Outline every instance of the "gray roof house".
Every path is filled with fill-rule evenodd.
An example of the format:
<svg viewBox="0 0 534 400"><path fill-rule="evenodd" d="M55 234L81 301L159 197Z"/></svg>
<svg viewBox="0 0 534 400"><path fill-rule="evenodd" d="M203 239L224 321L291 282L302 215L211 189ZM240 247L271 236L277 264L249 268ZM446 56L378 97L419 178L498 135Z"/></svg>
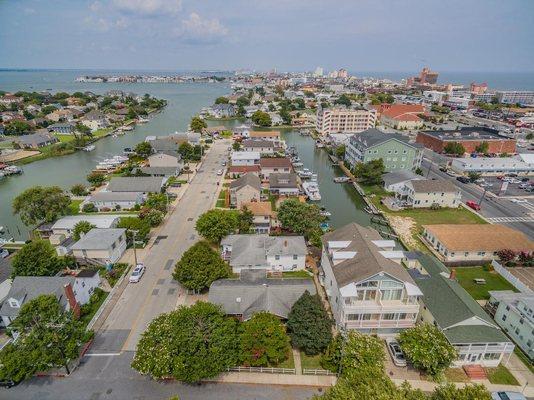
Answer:
<svg viewBox="0 0 534 400"><path fill-rule="evenodd" d="M212 283L209 290L209 302L221 305L226 314L237 316L244 320L250 319L254 313L265 311L286 319L294 303L307 291L311 294L315 294L316 292L313 280L304 278L293 279L267 278L265 270L242 269L240 279L226 279L218 280Z"/></svg>
<svg viewBox="0 0 534 400"><path fill-rule="evenodd" d="M281 194L294 195L298 194L300 190L298 182L298 177L296 173L270 173L269 176L269 188L270 192L277 194Z"/></svg>
<svg viewBox="0 0 534 400"><path fill-rule="evenodd" d="M57 143L59 140L54 136L50 134L46 133L36 133L32 134L19 136L13 139L13 142L17 143L20 147L25 148L31 148L35 149L52 144Z"/></svg>
<svg viewBox="0 0 534 400"><path fill-rule="evenodd" d="M90 259L102 264L108 264L117 262L122 256L126 248L126 230L121 228L113 228L105 229L93 228L79 239L79 240L70 247L75 257L85 260Z"/></svg>
<svg viewBox="0 0 534 400"><path fill-rule="evenodd" d="M238 272L244 269L262 269L286 271L304 269L305 265L305 258L308 252L305 241L303 236L269 236L265 234L241 234L239 235L230 235L224 238L221 242L222 257L229 262L234 272Z"/></svg>
<svg viewBox="0 0 534 400"><path fill-rule="evenodd" d="M108 184L105 191L112 192L129 192L152 193L161 193L165 180L163 177L113 177Z"/></svg>
<svg viewBox="0 0 534 400"><path fill-rule="evenodd" d="M229 186L230 196L230 202L232 206L241 207L245 203L253 201L259 201L261 192L261 179L255 174L250 172L231 182Z"/></svg>
<svg viewBox="0 0 534 400"><path fill-rule="evenodd" d="M421 180L426 178L413 172L409 170L394 170L396 171L389 172L383 175L384 189L390 192L395 192L403 187L406 182L413 180Z"/></svg>
<svg viewBox="0 0 534 400"><path fill-rule="evenodd" d="M502 332L498 326L473 298L460 285L455 278L455 270L450 270L434 257L420 253L417 254L418 263L414 268L408 269L410 274L423 293L421 304L421 321L434 324L442 331L448 340L459 351L459 356L454 365L459 366L465 364L479 364L489 367L496 366L513 351L514 346L510 339Z"/></svg>

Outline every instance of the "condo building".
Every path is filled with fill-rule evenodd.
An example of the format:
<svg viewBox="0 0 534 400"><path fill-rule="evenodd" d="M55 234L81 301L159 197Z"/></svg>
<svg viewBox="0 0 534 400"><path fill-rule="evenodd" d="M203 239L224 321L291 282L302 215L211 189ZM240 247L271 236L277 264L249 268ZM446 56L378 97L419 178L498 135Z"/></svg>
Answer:
<svg viewBox="0 0 534 400"><path fill-rule="evenodd" d="M316 129L321 135L325 135L339 133L357 133L375 127L377 120L377 111L373 109L337 107L331 108L326 108L318 107L317 114Z"/></svg>

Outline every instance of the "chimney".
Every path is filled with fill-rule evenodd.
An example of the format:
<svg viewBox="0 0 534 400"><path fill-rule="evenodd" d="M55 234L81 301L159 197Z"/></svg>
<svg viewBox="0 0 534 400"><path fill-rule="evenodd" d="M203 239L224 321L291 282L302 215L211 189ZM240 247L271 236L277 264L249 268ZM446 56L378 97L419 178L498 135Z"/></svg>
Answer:
<svg viewBox="0 0 534 400"><path fill-rule="evenodd" d="M452 267L450 274L449 279L454 280L456 279L456 270L453 268Z"/></svg>
<svg viewBox="0 0 534 400"><path fill-rule="evenodd" d="M70 308L72 311L77 320L80 316L80 307L76 299L73 291L72 286L70 283L64 285L64 291L69 303Z"/></svg>

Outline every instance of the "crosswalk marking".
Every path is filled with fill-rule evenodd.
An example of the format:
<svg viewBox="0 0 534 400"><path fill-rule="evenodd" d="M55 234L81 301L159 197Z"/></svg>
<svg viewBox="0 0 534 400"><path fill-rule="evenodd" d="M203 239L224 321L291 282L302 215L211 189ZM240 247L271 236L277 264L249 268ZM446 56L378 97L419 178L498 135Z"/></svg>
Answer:
<svg viewBox="0 0 534 400"><path fill-rule="evenodd" d="M486 218L489 222L504 223L525 222L534 222L534 218L532 217L494 217L490 218Z"/></svg>

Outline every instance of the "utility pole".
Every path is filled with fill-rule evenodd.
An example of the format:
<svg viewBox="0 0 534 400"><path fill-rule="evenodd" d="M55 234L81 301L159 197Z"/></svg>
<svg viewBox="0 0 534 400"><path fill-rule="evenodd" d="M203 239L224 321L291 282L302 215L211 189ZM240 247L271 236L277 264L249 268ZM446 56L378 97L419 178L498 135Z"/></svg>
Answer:
<svg viewBox="0 0 534 400"><path fill-rule="evenodd" d="M130 230L133 234L133 243L134 257L135 265L134 269L136 267L138 263L137 259L136 248L136 236L138 232L138 230Z"/></svg>
<svg viewBox="0 0 534 400"><path fill-rule="evenodd" d="M481 204L485 196L487 189L486 187L485 187L482 195L478 203L479 206L481 206Z"/></svg>

